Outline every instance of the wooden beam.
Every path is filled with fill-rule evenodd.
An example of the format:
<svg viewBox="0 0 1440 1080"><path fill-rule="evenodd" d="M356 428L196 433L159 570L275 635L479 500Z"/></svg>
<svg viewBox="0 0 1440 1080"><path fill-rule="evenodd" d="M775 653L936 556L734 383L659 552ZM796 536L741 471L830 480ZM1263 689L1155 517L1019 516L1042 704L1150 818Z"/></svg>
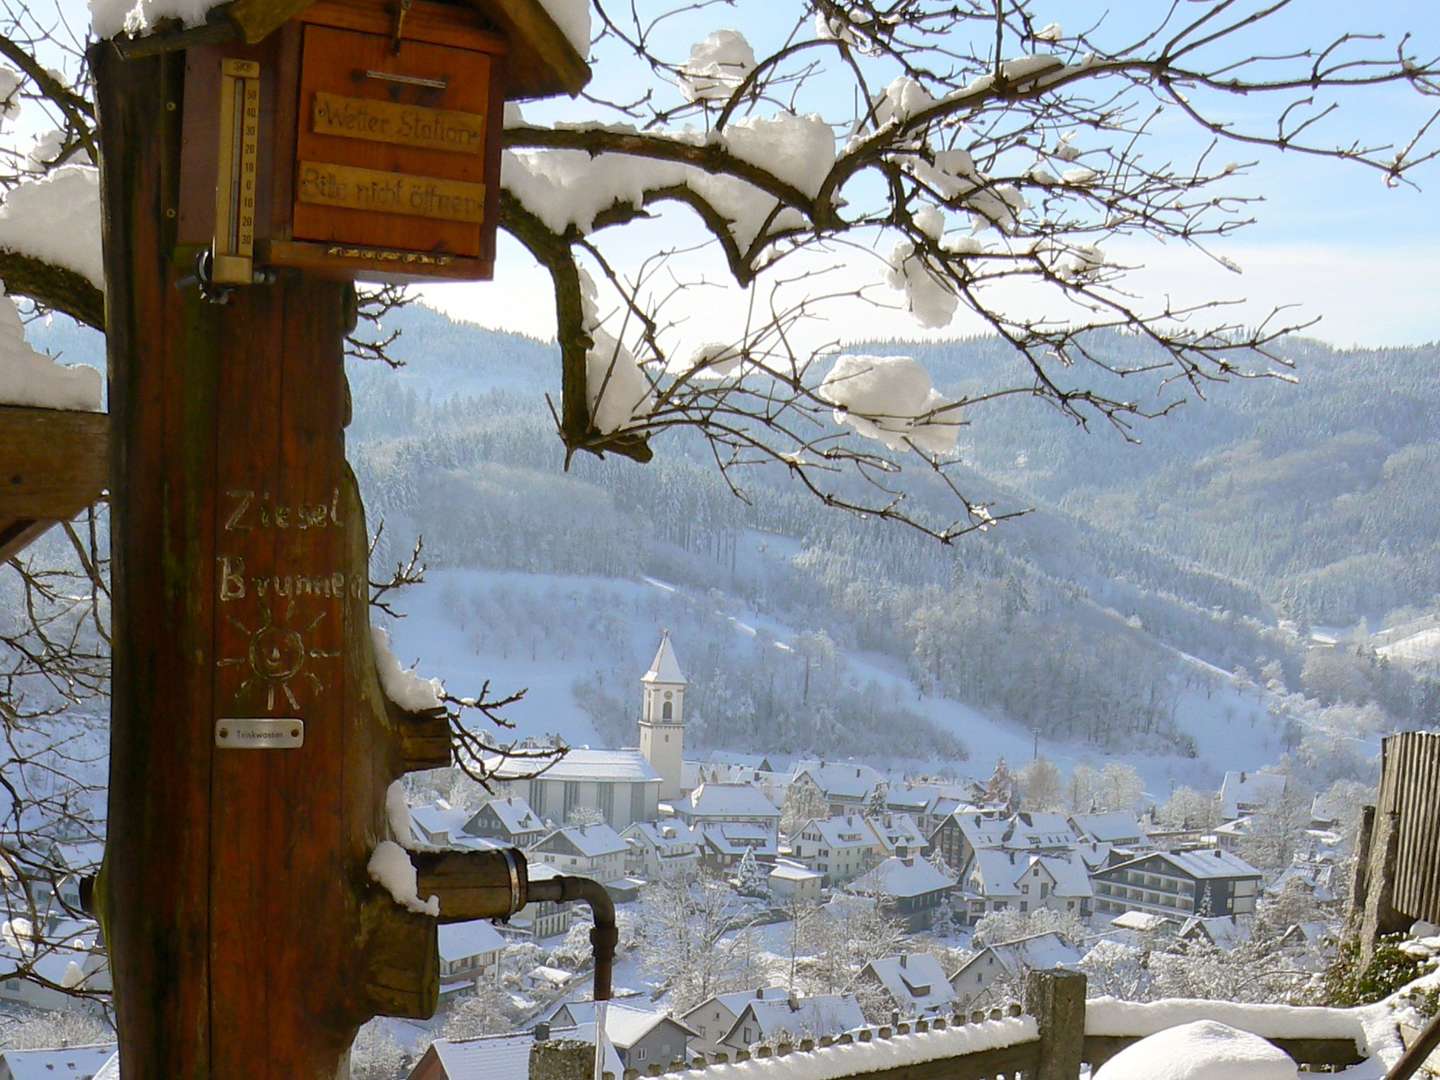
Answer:
<svg viewBox="0 0 1440 1080"><path fill-rule="evenodd" d="M108 416L97 413L0 405L0 522L68 520L99 499L109 482Z"/></svg>

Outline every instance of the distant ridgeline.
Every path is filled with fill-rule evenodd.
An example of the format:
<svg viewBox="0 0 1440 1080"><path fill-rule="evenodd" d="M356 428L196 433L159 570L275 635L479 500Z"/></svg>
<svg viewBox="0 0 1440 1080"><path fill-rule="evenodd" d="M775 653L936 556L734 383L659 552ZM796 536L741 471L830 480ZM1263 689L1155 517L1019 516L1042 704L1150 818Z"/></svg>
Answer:
<svg viewBox="0 0 1440 1080"><path fill-rule="evenodd" d="M690 648L695 715L711 718L700 737L713 745L745 745L755 731L774 730L796 749L889 735L883 724L852 732L854 699L824 704L824 642L893 655L920 685L1034 726L1040 733L1110 746L1188 749L1170 722L1181 676L1174 648L1228 669L1270 666L1296 687L1304 658L1294 640L1274 629L1279 617L1336 625L1431 601L1440 590L1440 504L1430 496L1440 463L1440 347L1342 353L1306 340L1291 345L1302 384L1266 380L1206 385L1206 402L1190 401L1164 419L1136 422L1134 446L1100 420L1087 435L1054 409L1022 395L978 406L961 436L961 463L952 473L969 498L1038 512L945 550L901 527L865 522L826 509L774 469L736 475L752 497L749 505L734 498L699 437L678 431L657 438L657 459L647 466L580 455L567 474L544 395L559 392L558 352L552 344L455 323L416 304L387 318L384 332L401 331L391 351L407 363L397 372L375 362L351 362L354 417L348 440L372 522L387 522L378 558L391 564L422 531L430 564L623 577L647 573L683 584L696 596L717 588L794 627L826 628L812 644L807 701L790 694L798 669L760 650L742 659L698 610L685 633L712 636L719 651ZM943 344L869 344L854 351L910 353L923 361L948 396L1029 382L1024 363L991 338ZM631 723L625 669L584 687L583 699L600 727ZM32 339L76 359L99 361L99 337L56 322L31 326ZM1132 376L1107 392L1161 407L1180 391ZM1095 350L1121 366L1144 359L1134 338L1096 336ZM946 491L920 484L914 500L947 521L955 513ZM936 752L954 752L951 737L897 713ZM1115 378L1076 367L1062 373L1075 382Z"/></svg>

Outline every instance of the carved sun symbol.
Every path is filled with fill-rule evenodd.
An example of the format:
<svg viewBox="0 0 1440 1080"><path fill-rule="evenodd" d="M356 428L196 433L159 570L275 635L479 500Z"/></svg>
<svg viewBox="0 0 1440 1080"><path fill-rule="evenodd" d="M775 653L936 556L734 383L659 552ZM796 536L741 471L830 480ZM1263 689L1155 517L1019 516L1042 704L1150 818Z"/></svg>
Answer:
<svg viewBox="0 0 1440 1080"><path fill-rule="evenodd" d="M227 614L225 620L249 640L245 656L223 658L217 661L217 667L248 665L251 670L236 692L238 697L261 685L265 690L267 711L275 712L278 691L293 709L299 709L299 703L290 683L297 679L308 680L317 700L324 695L325 687L317 675L307 667L307 661L337 658L341 653L307 646L305 639L326 617L326 612L320 612L304 627L296 629L291 625L295 610L294 599L288 602L281 618L275 621L269 601L261 603L261 624L253 630Z"/></svg>

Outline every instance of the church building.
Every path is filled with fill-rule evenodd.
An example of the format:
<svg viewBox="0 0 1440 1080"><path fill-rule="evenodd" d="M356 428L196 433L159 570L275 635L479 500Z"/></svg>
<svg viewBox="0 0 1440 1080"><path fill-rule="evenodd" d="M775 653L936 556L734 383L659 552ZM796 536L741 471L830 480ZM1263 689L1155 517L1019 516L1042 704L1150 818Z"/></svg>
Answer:
<svg viewBox="0 0 1440 1080"><path fill-rule="evenodd" d="M684 731L684 695L688 683L679 666L670 638L669 631L665 629L657 652L649 668L642 677L642 709L640 723L640 750L643 757L661 778L659 797L662 801L677 799L682 795L681 785Z"/></svg>

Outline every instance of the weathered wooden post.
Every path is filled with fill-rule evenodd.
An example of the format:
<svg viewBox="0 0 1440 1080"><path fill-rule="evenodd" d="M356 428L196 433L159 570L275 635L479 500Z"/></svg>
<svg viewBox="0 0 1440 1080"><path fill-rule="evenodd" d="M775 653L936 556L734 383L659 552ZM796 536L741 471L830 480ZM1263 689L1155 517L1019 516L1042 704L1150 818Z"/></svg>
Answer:
<svg viewBox="0 0 1440 1080"><path fill-rule="evenodd" d="M1039 1032L1039 1064L1035 1080L1078 1080L1083 1056L1085 1027L1086 978L1082 973L1056 969L1028 973L1026 982L1025 1011L1036 1019Z"/></svg>
<svg viewBox="0 0 1440 1080"><path fill-rule="evenodd" d="M108 848L94 895L112 961L122 1067L127 1078L341 1078L356 1027L374 1015L429 1016L437 997L436 918L404 908L367 879L367 860L387 835L385 789L402 772L450 762L444 712L406 713L382 695L371 642L364 512L343 452L349 404L341 348L356 315L352 279L489 278L493 252L502 100L580 88L588 69L534 0L482 0L475 6L375 0L234 0L201 27L100 44L92 51L100 118L111 421L114 675ZM524 863L491 858L454 878L468 916L502 914L524 900Z"/></svg>

